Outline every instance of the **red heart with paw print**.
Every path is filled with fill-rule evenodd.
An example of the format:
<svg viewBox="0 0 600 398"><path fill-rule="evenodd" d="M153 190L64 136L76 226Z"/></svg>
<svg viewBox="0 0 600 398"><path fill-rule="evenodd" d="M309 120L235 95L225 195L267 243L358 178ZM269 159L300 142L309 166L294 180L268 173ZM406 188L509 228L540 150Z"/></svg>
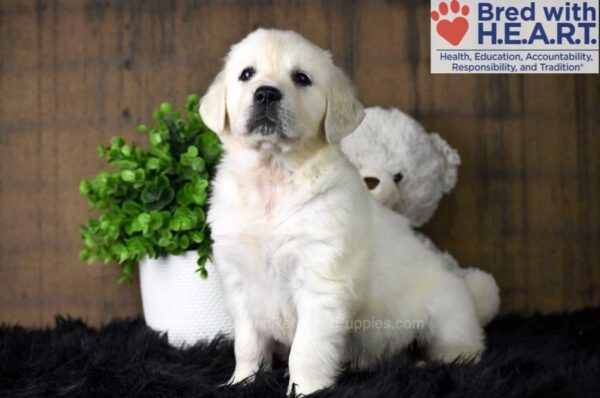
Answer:
<svg viewBox="0 0 600 398"><path fill-rule="evenodd" d="M459 44L465 35L467 31L469 26L468 22L465 18L461 17L457 17L452 21L446 20L442 20L437 24L436 29L439 35L450 43L455 46Z"/></svg>

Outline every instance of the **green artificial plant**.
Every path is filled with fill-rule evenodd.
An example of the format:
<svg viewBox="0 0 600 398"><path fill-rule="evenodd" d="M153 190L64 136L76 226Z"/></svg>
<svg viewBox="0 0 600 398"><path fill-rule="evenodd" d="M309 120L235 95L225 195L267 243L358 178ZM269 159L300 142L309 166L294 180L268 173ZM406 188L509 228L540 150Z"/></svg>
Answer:
<svg viewBox="0 0 600 398"><path fill-rule="evenodd" d="M198 95L190 95L185 106L185 118L167 103L162 104L153 114L154 126L141 125L138 129L149 140L146 148L127 143L121 136L114 136L109 145L98 147L99 156L105 159L111 167L110 171L101 171L94 179L80 181L80 193L88 199L92 208L97 210L98 216L90 218L81 228L81 235L84 245L79 258L90 263L98 261L119 263L122 267L122 275L118 283L131 281L135 266L144 256L153 257L169 254L177 255L187 250L195 250L199 253L198 270L201 277L208 277L205 265L211 253L210 231L206 221L208 188L221 154L221 147L217 136L204 125L198 113Z"/></svg>

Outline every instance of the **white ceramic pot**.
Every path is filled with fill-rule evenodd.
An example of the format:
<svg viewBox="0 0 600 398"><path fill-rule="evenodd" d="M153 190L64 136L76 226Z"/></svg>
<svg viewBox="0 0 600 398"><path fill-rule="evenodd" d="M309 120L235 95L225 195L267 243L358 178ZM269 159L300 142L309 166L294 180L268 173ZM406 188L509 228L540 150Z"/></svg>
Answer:
<svg viewBox="0 0 600 398"><path fill-rule="evenodd" d="M191 345L200 340L211 339L220 334L229 337L233 337L233 323L226 309L222 283L215 266L209 262L206 267L209 275L206 280L201 279L196 271L198 255L195 251L188 251L178 256L171 255L154 259L148 258L141 261L139 267L141 291L144 315L147 325L153 329L167 333L169 342L174 346Z"/></svg>

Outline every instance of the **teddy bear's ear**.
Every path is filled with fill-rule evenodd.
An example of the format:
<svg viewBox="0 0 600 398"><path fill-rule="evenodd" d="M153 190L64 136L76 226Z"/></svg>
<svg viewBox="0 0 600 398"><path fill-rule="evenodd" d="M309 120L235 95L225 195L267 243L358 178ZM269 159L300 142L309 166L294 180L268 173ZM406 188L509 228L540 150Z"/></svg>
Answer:
<svg viewBox="0 0 600 398"><path fill-rule="evenodd" d="M456 186L458 175L458 167L461 162L460 157L457 150L453 148L437 133L431 133L430 138L434 148L442 157L444 160L444 173L443 178L444 192L448 193Z"/></svg>

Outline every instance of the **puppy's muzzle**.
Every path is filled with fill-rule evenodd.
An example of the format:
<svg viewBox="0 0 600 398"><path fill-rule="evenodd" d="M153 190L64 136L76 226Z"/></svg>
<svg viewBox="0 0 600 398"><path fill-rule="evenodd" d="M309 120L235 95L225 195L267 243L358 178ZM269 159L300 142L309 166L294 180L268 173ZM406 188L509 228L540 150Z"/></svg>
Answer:
<svg viewBox="0 0 600 398"><path fill-rule="evenodd" d="M253 103L251 116L248 121L248 131L252 133L257 133L263 136L274 135L282 135L282 127L280 111L280 106L283 95L281 91L275 87L271 86L260 86L255 92L253 98Z"/></svg>

